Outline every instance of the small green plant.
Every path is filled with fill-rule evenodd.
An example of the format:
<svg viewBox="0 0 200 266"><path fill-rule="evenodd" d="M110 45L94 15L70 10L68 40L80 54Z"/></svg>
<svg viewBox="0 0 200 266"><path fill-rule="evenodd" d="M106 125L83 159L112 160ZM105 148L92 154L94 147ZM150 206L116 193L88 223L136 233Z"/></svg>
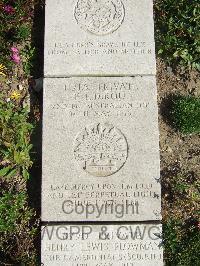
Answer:
<svg viewBox="0 0 200 266"><path fill-rule="evenodd" d="M29 44L28 44L21 50L21 54L23 63L23 68L26 75L29 76L33 67L35 61L36 55L36 51L35 47L33 47Z"/></svg>
<svg viewBox="0 0 200 266"><path fill-rule="evenodd" d="M183 266L200 265L200 259L199 255L200 245L200 232L197 221L188 221L186 224L178 220L171 219L163 224L163 234L165 253L165 260L167 266Z"/></svg>
<svg viewBox="0 0 200 266"><path fill-rule="evenodd" d="M30 143L30 136L34 126L28 122L29 118L28 108L25 108L15 101L6 102L2 95L0 98L0 185L2 188L0 194L0 251L1 257L0 264L5 261L5 264L9 262L12 265L32 265L36 265L35 261L36 257L35 255L34 240L37 230L35 215L34 211L28 206L28 198L26 189L24 185L29 177L29 169L32 165L32 161L30 157L30 151L32 147Z"/></svg>
<svg viewBox="0 0 200 266"><path fill-rule="evenodd" d="M0 176L7 178L11 177L17 173L21 175L27 180L29 176L28 170L32 164L30 156L30 151L32 147L30 143L30 135L34 126L28 122L28 109L17 106L12 102L6 102L0 99L0 160L4 162L4 166L5 164L7 165L0 169Z"/></svg>
<svg viewBox="0 0 200 266"><path fill-rule="evenodd" d="M23 24L21 25L20 25L17 31L16 37L18 41L24 40L28 40L26 39L30 38L30 33L31 35L30 28L28 25Z"/></svg>
<svg viewBox="0 0 200 266"><path fill-rule="evenodd" d="M190 1L186 0L181 0L177 1L171 0L159 0L155 2L156 24L157 31L156 38L158 52L165 60L169 64L175 64L179 63L184 66L187 67L198 69L200 70L200 5L199 0L194 0Z"/></svg>
<svg viewBox="0 0 200 266"><path fill-rule="evenodd" d="M25 193L21 192L21 193L14 194L10 192L5 192L0 198L0 233L4 232L6 234L10 233L14 231L18 230L17 227L20 220L23 219L25 206L26 204L26 197ZM26 213L26 215L32 215L32 211Z"/></svg>
<svg viewBox="0 0 200 266"><path fill-rule="evenodd" d="M18 265L35 265L37 264L29 264L30 262L35 261L35 257L33 240L37 232L36 225L34 221L35 214L33 210L28 206L27 194L24 192L4 191L0 196L0 251L1 255L0 264L3 265L3 260L7 261L8 256L10 259L10 263L11 261L15 262L8 265L15 265L19 262L22 262Z"/></svg>
<svg viewBox="0 0 200 266"><path fill-rule="evenodd" d="M176 129L177 128L181 133L186 134L199 133L200 131L200 99L199 97L187 96L179 96L175 97L172 103L171 116L172 122Z"/></svg>

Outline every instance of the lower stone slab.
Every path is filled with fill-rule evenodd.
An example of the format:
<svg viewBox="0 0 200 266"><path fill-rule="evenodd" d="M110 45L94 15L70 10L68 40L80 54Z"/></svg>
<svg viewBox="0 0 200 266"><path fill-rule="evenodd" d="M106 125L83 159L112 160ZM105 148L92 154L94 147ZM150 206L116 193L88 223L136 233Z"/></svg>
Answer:
<svg viewBox="0 0 200 266"><path fill-rule="evenodd" d="M50 78L44 79L43 142L42 199L42 220L47 222L92 221L138 221L161 220L161 191L160 184L158 115L157 106L157 94L155 77L137 77L108 77Z"/></svg>
<svg viewBox="0 0 200 266"><path fill-rule="evenodd" d="M41 261L44 266L163 266L163 252L161 234L161 225L157 224L131 224L109 225L104 224L98 225L87 224L83 225L74 225L63 224L61 225L42 227L41 238L42 238L41 255Z"/></svg>

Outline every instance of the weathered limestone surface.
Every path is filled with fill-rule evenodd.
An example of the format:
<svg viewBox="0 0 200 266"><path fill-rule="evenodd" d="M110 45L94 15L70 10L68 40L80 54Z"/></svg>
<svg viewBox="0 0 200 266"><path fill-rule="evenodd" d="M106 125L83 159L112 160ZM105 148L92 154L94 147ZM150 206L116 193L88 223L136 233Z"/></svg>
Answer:
<svg viewBox="0 0 200 266"><path fill-rule="evenodd" d="M161 226L154 224L137 224L133 225L129 224L113 225L93 225L89 224L85 225L70 225L65 224L58 226L48 226L42 229L42 265L47 266L115 266L150 266L163 265L163 254L161 236Z"/></svg>
<svg viewBox="0 0 200 266"><path fill-rule="evenodd" d="M153 23L153 8L152 0L134 1L130 0L46 0L45 45L44 74L47 77L55 77L78 76L84 75L89 76L120 76L147 75L156 73L155 66L154 24Z"/></svg>
<svg viewBox="0 0 200 266"><path fill-rule="evenodd" d="M44 76L43 141L42 198L42 222L55 222L56 225L47 225L42 227L42 237L41 260L44 266L163 266L163 252L161 242L161 225L154 221L161 221L161 201L158 122L155 57L153 6L152 0L46 0Z"/></svg>
<svg viewBox="0 0 200 266"><path fill-rule="evenodd" d="M46 78L44 82L44 106L43 129L43 168L42 201L42 221L144 221L160 219L160 202L161 198L159 178L159 143L156 90L155 77L85 77L75 78Z"/></svg>

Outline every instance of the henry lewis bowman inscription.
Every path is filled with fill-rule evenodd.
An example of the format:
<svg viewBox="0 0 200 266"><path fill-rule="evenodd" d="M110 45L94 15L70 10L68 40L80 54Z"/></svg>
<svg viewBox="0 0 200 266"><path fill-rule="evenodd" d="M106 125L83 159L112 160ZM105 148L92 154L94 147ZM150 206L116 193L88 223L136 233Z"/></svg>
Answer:
<svg viewBox="0 0 200 266"><path fill-rule="evenodd" d="M153 15L153 0L147 0L138 1L128 0L77 0L73 1L65 0L48 0L46 3L46 20L45 41L44 75L47 77L88 76L127 76L151 74L155 74L155 57Z"/></svg>
<svg viewBox="0 0 200 266"><path fill-rule="evenodd" d="M123 134L116 128L112 125L100 123L90 125L86 126L77 136L75 140L74 149L74 154L76 159L79 163L81 168L92 175L99 177L107 176L111 175L119 170L124 164L126 160L127 156L128 148L126 140Z"/></svg>
<svg viewBox="0 0 200 266"><path fill-rule="evenodd" d="M150 266L163 265L163 250L161 237L162 229L160 224L134 224L104 225L94 225L88 224L82 225L71 225L65 224L54 226L46 226L42 228L41 236L42 242L42 256L41 261L43 266L124 266Z"/></svg>
<svg viewBox="0 0 200 266"><path fill-rule="evenodd" d="M43 171L42 194L42 221L131 221L160 220L160 193L159 170L159 138L158 131L156 85L154 77L108 77L77 78L45 78L44 84L43 146Z"/></svg>

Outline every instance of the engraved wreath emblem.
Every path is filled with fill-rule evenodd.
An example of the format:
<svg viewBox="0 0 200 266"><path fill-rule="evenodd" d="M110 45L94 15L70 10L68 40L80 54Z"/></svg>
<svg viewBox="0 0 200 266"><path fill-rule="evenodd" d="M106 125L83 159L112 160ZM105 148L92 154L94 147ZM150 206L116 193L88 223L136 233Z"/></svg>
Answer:
<svg viewBox="0 0 200 266"><path fill-rule="evenodd" d="M99 35L104 35L110 33L111 33L119 28L122 23L124 19L125 12L124 10L124 6L121 0L78 0L77 5L76 4L74 15L77 22L80 26L80 27L85 29L94 34Z"/></svg>
<svg viewBox="0 0 200 266"><path fill-rule="evenodd" d="M97 123L85 127L80 133L76 136L74 144L74 154L75 158L78 162L82 169L94 176L108 176L113 174L119 170L124 164L127 158L128 151L128 147L126 139L119 129L109 124L105 123Z"/></svg>

